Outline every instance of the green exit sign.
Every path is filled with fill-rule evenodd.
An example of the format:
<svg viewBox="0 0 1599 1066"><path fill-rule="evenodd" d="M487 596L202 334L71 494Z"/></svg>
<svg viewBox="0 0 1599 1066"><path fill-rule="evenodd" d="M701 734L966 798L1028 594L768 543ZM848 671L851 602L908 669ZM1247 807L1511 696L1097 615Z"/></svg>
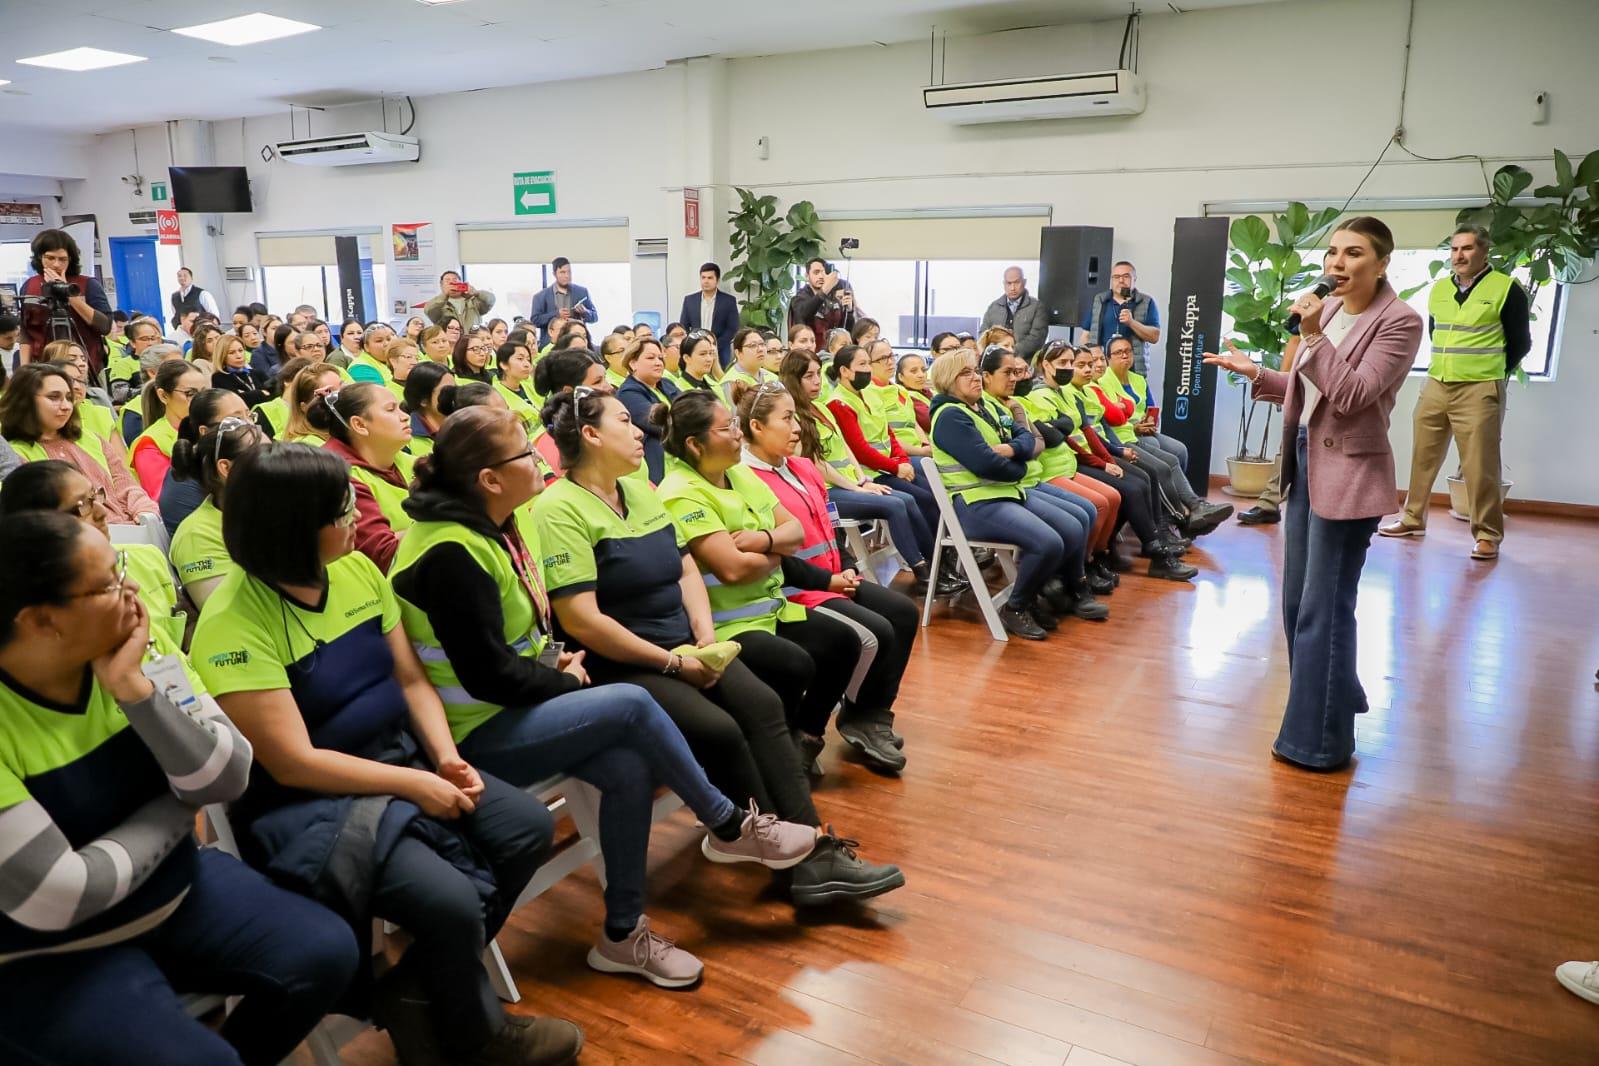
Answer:
<svg viewBox="0 0 1599 1066"><path fill-rule="evenodd" d="M556 213L555 181L555 171L519 172L513 174L514 215L548 215Z"/></svg>
<svg viewBox="0 0 1599 1066"><path fill-rule="evenodd" d="M152 182L150 186L150 199L154 202L164 202L168 200L168 187L166 182Z"/></svg>

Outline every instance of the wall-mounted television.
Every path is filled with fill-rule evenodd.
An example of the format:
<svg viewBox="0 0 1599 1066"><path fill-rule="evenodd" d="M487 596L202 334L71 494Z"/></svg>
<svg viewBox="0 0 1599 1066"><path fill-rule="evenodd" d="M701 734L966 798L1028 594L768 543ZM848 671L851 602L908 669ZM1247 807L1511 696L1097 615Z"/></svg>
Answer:
<svg viewBox="0 0 1599 1066"><path fill-rule="evenodd" d="M253 209L246 168L218 166L169 167L169 177L174 208L179 212L192 213L251 213Z"/></svg>

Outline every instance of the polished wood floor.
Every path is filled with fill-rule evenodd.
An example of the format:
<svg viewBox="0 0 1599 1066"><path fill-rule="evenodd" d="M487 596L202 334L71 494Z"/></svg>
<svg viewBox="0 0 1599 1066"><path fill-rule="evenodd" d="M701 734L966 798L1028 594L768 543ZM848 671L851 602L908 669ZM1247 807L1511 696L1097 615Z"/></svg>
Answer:
<svg viewBox="0 0 1599 1066"><path fill-rule="evenodd" d="M1437 510L1427 539L1374 542L1360 593L1361 667L1373 709L1360 723L1357 766L1334 776L1306 775L1268 758L1287 683L1279 616L1280 528L1223 527L1194 556L1204 572L1192 587L1124 577L1109 625L1071 623L1045 644L991 644L973 612L939 617L918 645L900 710L910 764L901 780L876 777L829 747L817 806L872 857L899 861L909 885L869 906L797 918L759 869L706 864L683 814L655 832L650 915L658 927L704 959L708 976L700 989L678 994L589 971L582 960L602 914L596 882L585 873L520 911L500 939L530 1011L574 1018L588 1033L584 1063L933 1064L988 1063L1084 1066L1258 1063L1599 1064L1599 1009L1563 991L1552 975L1558 962L1599 956L1599 527L1570 520L1513 516L1501 561L1471 563L1465 527ZM392 1063L385 1038L370 1032L348 1050L355 1063Z"/></svg>

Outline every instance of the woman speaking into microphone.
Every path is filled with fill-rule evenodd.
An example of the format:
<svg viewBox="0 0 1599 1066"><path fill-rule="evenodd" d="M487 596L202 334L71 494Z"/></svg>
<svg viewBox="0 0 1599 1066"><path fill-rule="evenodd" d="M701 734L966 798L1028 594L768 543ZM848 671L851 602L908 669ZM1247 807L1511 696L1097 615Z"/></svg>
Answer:
<svg viewBox="0 0 1599 1066"><path fill-rule="evenodd" d="M1229 342L1227 355L1206 354L1203 360L1249 378L1253 398L1283 406L1282 483L1287 490L1283 609L1290 665L1289 697L1273 754L1286 762L1312 770L1337 770L1348 764L1354 752L1354 716L1367 710L1367 700L1357 674L1355 606L1359 581L1369 542L1381 516L1394 510L1396 495L1395 465L1388 437L1390 413L1419 348L1423 327L1420 316L1397 296L1385 277L1394 240L1388 227L1377 218L1362 215L1343 222L1331 235L1324 270L1333 285L1325 299L1312 292L1299 297L1293 308L1301 320L1298 347L1288 372L1261 368Z"/></svg>

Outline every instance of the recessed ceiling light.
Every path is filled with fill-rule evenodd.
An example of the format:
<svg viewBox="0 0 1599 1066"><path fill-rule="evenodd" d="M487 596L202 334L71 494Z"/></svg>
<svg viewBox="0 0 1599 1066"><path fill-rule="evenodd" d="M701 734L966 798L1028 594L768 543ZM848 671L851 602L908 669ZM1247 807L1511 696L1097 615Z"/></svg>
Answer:
<svg viewBox="0 0 1599 1066"><path fill-rule="evenodd" d="M230 46L241 46L272 40L321 29L316 25L260 12L256 12L228 19L174 29L173 33Z"/></svg>
<svg viewBox="0 0 1599 1066"><path fill-rule="evenodd" d="M21 64L78 72L105 68L145 61L145 57L88 47L80 47L64 51L15 60Z"/></svg>

